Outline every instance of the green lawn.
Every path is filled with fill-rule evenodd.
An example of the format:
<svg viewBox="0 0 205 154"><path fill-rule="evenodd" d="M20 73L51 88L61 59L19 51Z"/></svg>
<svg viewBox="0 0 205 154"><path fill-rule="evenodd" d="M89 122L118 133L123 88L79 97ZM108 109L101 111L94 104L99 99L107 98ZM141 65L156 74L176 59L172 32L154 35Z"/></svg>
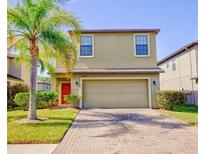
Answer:
<svg viewBox="0 0 205 154"><path fill-rule="evenodd" d="M198 108L195 106L191 105L187 105L183 104L184 105L177 105L175 106L173 111L161 110L161 112L162 112L169 115L170 116L180 119L192 125L197 126L198 126Z"/></svg>
<svg viewBox="0 0 205 154"><path fill-rule="evenodd" d="M28 112L27 111L17 110L8 110L8 124L7 128L8 132L7 138L8 136L8 142L9 144L13 144L20 143L20 144L27 143L59 143L62 138L68 129L71 125L79 111L74 109L45 109L41 110L38 110L37 113L39 117L45 117L49 119L38 123L39 122L34 123L24 124L21 125L16 123L15 121L19 119L24 118L26 117Z"/></svg>

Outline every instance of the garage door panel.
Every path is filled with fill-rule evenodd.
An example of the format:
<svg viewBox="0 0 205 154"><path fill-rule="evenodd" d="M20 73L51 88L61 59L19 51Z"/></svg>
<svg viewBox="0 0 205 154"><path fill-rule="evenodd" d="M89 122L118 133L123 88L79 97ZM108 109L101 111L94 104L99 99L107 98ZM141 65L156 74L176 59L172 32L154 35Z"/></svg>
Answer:
<svg viewBox="0 0 205 154"><path fill-rule="evenodd" d="M96 107L103 108L121 108L126 107L124 108L139 107L148 107L148 95L147 84L147 80L86 80L84 81L83 82L83 106L86 108L92 108Z"/></svg>

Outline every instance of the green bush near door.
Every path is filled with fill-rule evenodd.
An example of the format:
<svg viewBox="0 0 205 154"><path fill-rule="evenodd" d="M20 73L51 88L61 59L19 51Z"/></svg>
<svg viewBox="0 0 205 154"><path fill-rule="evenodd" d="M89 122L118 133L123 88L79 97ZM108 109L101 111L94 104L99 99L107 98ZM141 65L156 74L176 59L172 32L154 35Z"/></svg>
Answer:
<svg viewBox="0 0 205 154"><path fill-rule="evenodd" d="M75 108L79 108L80 98L81 100L80 96L72 94L68 95L65 95L64 98L66 102L71 104L71 107Z"/></svg>

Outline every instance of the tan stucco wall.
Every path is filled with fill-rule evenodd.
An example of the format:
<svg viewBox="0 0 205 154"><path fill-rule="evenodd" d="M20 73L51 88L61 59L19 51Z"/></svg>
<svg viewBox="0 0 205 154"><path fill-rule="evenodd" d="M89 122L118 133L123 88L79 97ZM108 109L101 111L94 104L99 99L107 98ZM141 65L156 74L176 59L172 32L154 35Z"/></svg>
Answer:
<svg viewBox="0 0 205 154"><path fill-rule="evenodd" d="M23 83L28 85L30 84L29 81L30 81L29 72L27 68L25 63L18 63L18 64L14 62L14 58L7 58L7 73L14 76L19 78L23 80Z"/></svg>
<svg viewBox="0 0 205 154"><path fill-rule="evenodd" d="M21 66L22 65L18 64L15 63L13 58L7 58L7 66L8 64L7 69L7 73L19 78L21 78Z"/></svg>
<svg viewBox="0 0 205 154"><path fill-rule="evenodd" d="M135 33L93 33L94 37L94 57L87 58L83 57L83 58L79 57L76 63L75 68L134 68L146 68L157 67L156 50L156 42L155 33L149 33L150 57L135 57L134 54L134 34L137 34ZM60 68L64 66L58 61L57 62L57 68Z"/></svg>
<svg viewBox="0 0 205 154"><path fill-rule="evenodd" d="M198 91L198 85L195 80L191 80L192 77L194 77L198 76L198 64L197 66L198 60L198 47L196 46L192 47L189 52L183 52L182 54L175 56L176 60L176 70L174 71L172 71L172 59L169 60L159 65L159 67L163 69L166 72L160 74L160 89L163 90L177 90L181 88L182 88L185 90L194 91ZM167 63L169 63L169 68L167 68Z"/></svg>
<svg viewBox="0 0 205 154"><path fill-rule="evenodd" d="M25 84L30 85L30 76L29 71L25 63L21 63L21 77L24 81Z"/></svg>
<svg viewBox="0 0 205 154"><path fill-rule="evenodd" d="M97 74L88 74L90 75L82 74L83 75L75 74L77 75L73 75L73 77L71 79L71 93L74 94L79 95L80 93L80 78L85 77L149 77L150 79L151 96L152 108L157 108L156 99L156 91L160 90L159 89L160 84L159 81L159 74L137 74L139 75L131 74L114 74L110 75L102 74L95 75ZM55 91L59 93L60 91L60 83L63 81L69 81L69 79L64 78L62 78L66 76L62 74L57 74L56 77L57 78L55 82L56 83L55 90ZM153 81L156 81L156 85L153 85ZM78 82L78 84L76 87L76 82Z"/></svg>

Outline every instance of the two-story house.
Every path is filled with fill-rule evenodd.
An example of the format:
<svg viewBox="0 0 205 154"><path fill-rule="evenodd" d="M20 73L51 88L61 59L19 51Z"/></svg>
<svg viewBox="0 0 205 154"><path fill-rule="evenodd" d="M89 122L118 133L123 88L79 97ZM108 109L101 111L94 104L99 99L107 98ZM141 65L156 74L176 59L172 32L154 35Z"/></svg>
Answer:
<svg viewBox="0 0 205 154"><path fill-rule="evenodd" d="M156 36L160 29L96 29L92 30L82 30L81 35L81 40L79 46L79 51L77 61L73 69L73 74L72 78L65 77L66 71L58 60L56 66L55 90L60 93L59 102L60 104L64 104L64 98L63 96L70 93L79 95L81 97L80 106L82 108L157 108L156 101L156 91L159 90L159 73L163 71L157 67L156 48ZM72 31L68 32L72 34Z"/></svg>
<svg viewBox="0 0 205 154"><path fill-rule="evenodd" d="M160 74L160 89L163 90L186 90L187 92L187 103L192 104L198 104L198 41L195 41L188 44L169 55L158 62L158 66L166 72Z"/></svg>

